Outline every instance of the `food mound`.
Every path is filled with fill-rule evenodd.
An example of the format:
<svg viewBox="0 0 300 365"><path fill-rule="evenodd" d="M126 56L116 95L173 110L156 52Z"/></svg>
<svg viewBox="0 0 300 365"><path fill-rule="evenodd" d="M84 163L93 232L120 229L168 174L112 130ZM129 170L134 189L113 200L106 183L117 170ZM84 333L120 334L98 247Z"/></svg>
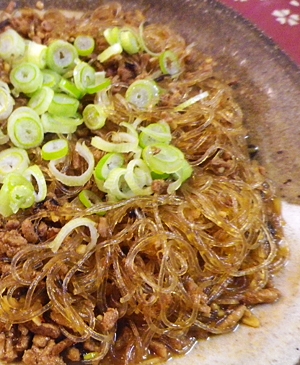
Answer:
<svg viewBox="0 0 300 365"><path fill-rule="evenodd" d="M118 2L102 6L90 12L70 15L57 10L15 9L12 3L1 13L0 52L0 117L1 121L0 148L0 208L1 220L0 243L1 264L0 299L0 360L6 363L17 361L30 365L86 363L101 364L152 364L164 361L177 354L184 354L199 340L234 330L239 323L259 327L259 320L251 311L256 304L275 302L281 295L273 284L273 274L285 264L288 248L283 244L279 201L262 167L251 158L241 110L234 100L230 86L215 78L212 60L204 56L166 25L149 23L140 11L125 11Z"/></svg>

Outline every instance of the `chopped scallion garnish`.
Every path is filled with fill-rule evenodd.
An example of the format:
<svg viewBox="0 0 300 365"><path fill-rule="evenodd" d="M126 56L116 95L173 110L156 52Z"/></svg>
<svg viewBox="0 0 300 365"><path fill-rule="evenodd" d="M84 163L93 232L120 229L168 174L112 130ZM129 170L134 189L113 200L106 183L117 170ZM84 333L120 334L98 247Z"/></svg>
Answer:
<svg viewBox="0 0 300 365"><path fill-rule="evenodd" d="M29 166L24 172L24 175L26 179L30 182L31 182L32 178L36 181L37 189L38 187L38 192L34 192L35 200L35 202L39 202L43 201L46 197L47 193L47 186L44 174L43 173L38 165L31 165L33 166Z"/></svg>
<svg viewBox="0 0 300 365"><path fill-rule="evenodd" d="M55 71L60 74L64 74L68 71L73 69L75 65L75 62L78 58L78 54L76 48L71 44L63 40L55 40L48 46L47 51L46 59L47 61L47 65L51 70Z"/></svg>
<svg viewBox="0 0 300 365"><path fill-rule="evenodd" d="M76 37L74 41L74 45L77 51L79 56L88 56L92 54L94 50L95 46L95 41L91 36L87 35L80 35Z"/></svg>
<svg viewBox="0 0 300 365"><path fill-rule="evenodd" d="M121 45L124 51L131 55L134 54L138 53L140 49L140 45L138 41L138 39L134 32L130 29L122 29L120 32L120 39Z"/></svg>
<svg viewBox="0 0 300 365"><path fill-rule="evenodd" d="M41 150L41 155L44 160L49 160L47 161L60 159L64 157L68 154L69 150L69 148L68 143L66 139L53 139L55 140L51 140L44 144Z"/></svg>
<svg viewBox="0 0 300 365"><path fill-rule="evenodd" d="M2 59L7 61L11 63L15 60L24 55L26 46L25 41L15 30L11 29L7 29L6 31L0 34L0 56Z"/></svg>
<svg viewBox="0 0 300 365"><path fill-rule="evenodd" d="M29 94L34 92L42 86L43 80L43 75L41 71L38 66L32 63L25 62L19 64L13 68L10 74L10 80L13 85L17 91L22 92L26 94Z"/></svg>
<svg viewBox="0 0 300 365"><path fill-rule="evenodd" d="M181 150L172 145L168 145L163 143L153 144L149 145L144 148L142 153L143 159L147 164L149 166L150 170L158 174L173 173L179 170L183 165L185 160L184 155Z"/></svg>
<svg viewBox="0 0 300 365"><path fill-rule="evenodd" d="M135 80L129 87L126 92L125 97L128 102L132 104L139 109L146 109L150 108L158 103L159 99L159 89L156 83L152 80Z"/></svg>
<svg viewBox="0 0 300 365"><path fill-rule="evenodd" d="M46 65L47 46L37 43L33 41L27 41L26 46L26 58L27 62L35 64L41 69L44 69Z"/></svg>
<svg viewBox="0 0 300 365"><path fill-rule="evenodd" d="M184 102L180 104L176 107L173 109L176 111L183 111L190 106L205 98L209 95L207 91L203 92L202 92L192 97Z"/></svg>
<svg viewBox="0 0 300 365"><path fill-rule="evenodd" d="M34 93L33 94L30 99L27 105L29 107L36 111L39 115L40 115L48 111L48 109L52 101L54 94L54 90L46 86L43 86Z"/></svg>
<svg viewBox="0 0 300 365"><path fill-rule="evenodd" d="M83 111L83 119L85 124L88 128L92 130L96 130L101 128L104 126L107 116L108 116L107 109L101 105L95 104L88 104Z"/></svg>
<svg viewBox="0 0 300 365"><path fill-rule="evenodd" d="M58 170L56 166L63 162L63 159L51 160L49 163L49 169L53 176L62 183L67 186L82 186L86 184L92 176L94 169L94 157L92 153L88 147L83 143L76 142L75 151L87 162L88 166L85 172L78 176L68 175Z"/></svg>
<svg viewBox="0 0 300 365"><path fill-rule="evenodd" d="M122 53L123 50L121 44L119 43L115 43L107 48L101 53L99 54L98 59L101 63L105 62L106 61L112 57Z"/></svg>
<svg viewBox="0 0 300 365"><path fill-rule="evenodd" d="M28 107L19 107L13 111L8 120L7 129L8 135L12 143L17 147L27 149L39 146L42 142L44 138L44 133L42 123L38 114L32 109Z"/></svg>
<svg viewBox="0 0 300 365"><path fill-rule="evenodd" d="M162 73L168 75L174 76L179 74L181 70L181 68L179 60L176 54L170 50L165 50L159 57L159 62Z"/></svg>
<svg viewBox="0 0 300 365"><path fill-rule="evenodd" d="M49 113L53 115L69 117L73 117L76 113L79 106L79 101L75 98L63 93L54 93L54 95L48 109Z"/></svg>
<svg viewBox="0 0 300 365"><path fill-rule="evenodd" d="M0 88L0 120L3 120L8 118L8 117L11 113L13 109L15 102L13 98L10 93L10 91L6 91L4 88Z"/></svg>
<svg viewBox="0 0 300 365"><path fill-rule="evenodd" d="M110 172L114 169L118 167L122 167L125 161L123 154L111 152L113 153L108 153L102 157L95 167L94 174L97 179L102 180L106 180Z"/></svg>
<svg viewBox="0 0 300 365"><path fill-rule="evenodd" d="M26 170L29 165L30 161L27 152L22 148L12 147L4 150L0 152L0 183L2 183L4 179L8 174L12 172L16 172L21 173Z"/></svg>

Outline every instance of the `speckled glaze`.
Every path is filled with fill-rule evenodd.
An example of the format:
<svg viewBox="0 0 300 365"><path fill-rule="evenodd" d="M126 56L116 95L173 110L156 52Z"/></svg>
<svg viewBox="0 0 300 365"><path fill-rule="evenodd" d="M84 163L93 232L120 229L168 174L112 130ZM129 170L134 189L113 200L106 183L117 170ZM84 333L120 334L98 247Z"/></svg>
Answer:
<svg viewBox="0 0 300 365"><path fill-rule="evenodd" d="M228 81L234 81L236 98L242 108L251 143L259 146L260 150L258 157L278 189L278 194L286 201L283 205L283 214L287 223L285 228L286 238L289 242L291 253L290 261L281 276L276 279L284 297L274 305L265 305L255 310L262 324L262 328L256 329L241 326L233 333L201 342L187 355L170 361L170 365L188 365L192 364L213 365L300 365L300 251L297 247L300 243L300 207L295 204L300 204L300 70L267 38L232 11L213 0L118 0L126 8L138 8L145 12L150 21L161 22L169 24L206 54L213 57L217 62L217 71L220 77ZM62 7L69 10L88 10L108 1L78 0L44 0L45 8ZM36 1L16 0L19 6L34 6ZM0 7L5 7L9 0L1 0Z"/></svg>

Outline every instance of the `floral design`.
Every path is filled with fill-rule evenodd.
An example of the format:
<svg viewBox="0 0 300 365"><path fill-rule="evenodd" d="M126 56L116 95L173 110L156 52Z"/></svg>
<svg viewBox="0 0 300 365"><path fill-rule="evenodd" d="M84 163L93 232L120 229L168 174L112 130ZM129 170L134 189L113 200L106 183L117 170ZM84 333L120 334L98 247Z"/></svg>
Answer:
<svg viewBox="0 0 300 365"><path fill-rule="evenodd" d="M296 64L300 66L300 0L217 0L235 10L255 25L278 45Z"/></svg>
<svg viewBox="0 0 300 365"><path fill-rule="evenodd" d="M287 24L291 26L294 26L299 24L300 19L299 14L292 14L290 10L288 9L285 9L281 10L274 10L272 13L272 14L280 24Z"/></svg>

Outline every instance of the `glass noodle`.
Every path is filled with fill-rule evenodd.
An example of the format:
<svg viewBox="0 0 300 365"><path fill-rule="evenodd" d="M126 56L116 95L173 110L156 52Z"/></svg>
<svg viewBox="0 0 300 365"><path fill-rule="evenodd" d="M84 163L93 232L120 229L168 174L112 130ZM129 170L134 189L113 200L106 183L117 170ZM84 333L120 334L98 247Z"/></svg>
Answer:
<svg viewBox="0 0 300 365"><path fill-rule="evenodd" d="M104 72L111 85L106 93L87 94L80 100L79 113L90 103L105 105L105 126L89 129L85 124L76 125L73 133L57 132L45 133L43 144L56 139L66 140L69 146L63 152L54 142L42 150L42 144L27 150L31 165L39 165L47 183L47 195L45 200L2 221L2 236L14 220L18 222L16 230L27 241L10 255L3 251L1 259L10 264L10 269L2 272L0 284L0 320L2 333L17 333L22 323L28 329L31 341L39 332L35 329L45 323L58 327L59 335L52 339L55 346L63 340L68 345L56 356L71 364L70 349L76 349L81 363L106 364L124 364L153 363L166 360L173 355L186 353L197 340L234 330L240 322L257 327L257 319L251 311L256 304L275 302L281 295L273 285L272 277L285 263L288 250L283 242L279 200L262 167L249 156L242 111L235 101L230 86L214 77L213 60L204 56L166 25L147 23L144 15L139 11L125 12L119 3L109 3L79 17L69 18L59 11L49 10L42 14L32 9L15 10L10 17L10 26L25 38L47 45L58 39L71 43L79 36L89 41L85 61L99 72ZM55 169L73 177L83 175L91 165L77 152L78 145L87 147L97 164L106 153L91 145L91 139L96 136L110 141L116 132L124 131L123 122L143 128L158 122L168 124L172 138L171 144L181 151L192 168L192 175L169 195L167 187L181 177L168 176L152 180L152 195L142 196L129 195L127 199L107 199L93 175L89 180L71 187L56 179L49 167L51 156L57 153L63 159L55 161ZM124 52L113 55L103 63L97 58L109 45L103 34L105 30L114 27L130 29L140 40L138 53ZM151 79L158 85L159 99L151 106L139 109L126 100L126 91L135 80ZM96 245L90 245L92 228L86 225L79 225L69 231L54 253L51 244L60 230L70 222L79 218L92 220L98 236ZM1 78L9 83L9 68L0 60ZM15 99L15 108L25 105L29 97L21 93ZM82 190L92 191L86 196L87 208L79 197ZM161 54L167 50L171 52L163 59L164 69L160 70ZM32 228L34 239L26 235L25 225ZM22 351L17 355L25 364L30 363ZM135 152L125 153L125 161L129 161ZM174 74L167 74L168 69L175 69ZM188 103L176 110L178 106L191 99ZM9 148L9 142L0 149ZM6 129L5 119L1 129ZM98 197L91 202L88 197ZM47 153L48 160L41 157Z"/></svg>

